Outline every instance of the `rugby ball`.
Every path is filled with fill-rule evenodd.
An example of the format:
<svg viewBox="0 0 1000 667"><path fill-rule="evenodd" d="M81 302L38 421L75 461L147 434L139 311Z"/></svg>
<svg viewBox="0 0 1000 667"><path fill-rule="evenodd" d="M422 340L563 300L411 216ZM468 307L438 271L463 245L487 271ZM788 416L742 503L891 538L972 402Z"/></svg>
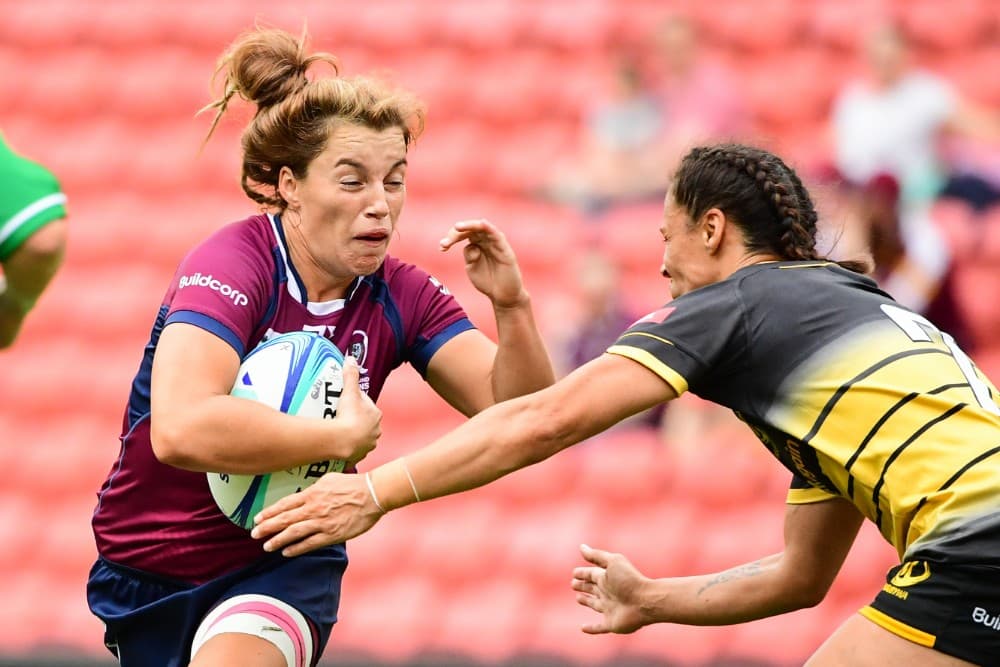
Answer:
<svg viewBox="0 0 1000 667"><path fill-rule="evenodd" d="M261 344L243 359L230 395L256 401L288 414L315 419L331 419L335 417L337 404L343 388L342 368L344 357L338 348L326 338L310 332L294 332L279 335ZM344 469L345 461L329 460L267 474L249 475L214 472L207 473L209 489L218 507L234 523L249 531L253 526L253 517L263 508L286 496L309 486L327 472L340 472Z"/></svg>

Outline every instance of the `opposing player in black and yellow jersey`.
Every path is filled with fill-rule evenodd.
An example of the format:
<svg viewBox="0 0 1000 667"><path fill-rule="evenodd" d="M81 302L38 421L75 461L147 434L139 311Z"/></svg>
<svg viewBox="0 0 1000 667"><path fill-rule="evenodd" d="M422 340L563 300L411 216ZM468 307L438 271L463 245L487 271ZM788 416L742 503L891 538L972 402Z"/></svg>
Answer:
<svg viewBox="0 0 1000 667"><path fill-rule="evenodd" d="M866 517L898 551L901 560L873 602L843 624L807 663L811 666L1000 664L1000 418L995 388L945 332L895 302L851 263L839 264L819 257L815 249L817 214L795 171L769 152L737 144L695 148L681 163L671 185L660 230L665 244L662 272L670 279L673 301L632 325L606 353L550 388L491 408L426 448L373 470L367 480L334 475L263 512L256 533L270 538L267 547L293 554L364 532L388 509L478 486L544 458L642 410L688 391L732 409L794 475L786 512L784 551L722 573L672 579L646 579L621 555L582 547L589 565L573 572L578 601L602 615L584 631L627 633L654 622L706 625L744 622L816 604L828 591Z"/></svg>

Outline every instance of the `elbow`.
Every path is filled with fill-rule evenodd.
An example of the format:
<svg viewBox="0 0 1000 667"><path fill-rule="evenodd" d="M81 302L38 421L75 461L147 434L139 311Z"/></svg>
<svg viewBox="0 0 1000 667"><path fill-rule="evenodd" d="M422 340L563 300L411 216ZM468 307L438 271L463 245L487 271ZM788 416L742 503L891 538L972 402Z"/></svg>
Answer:
<svg viewBox="0 0 1000 667"><path fill-rule="evenodd" d="M167 416L158 416L150 420L150 440L154 456L161 463L174 467L186 469L193 469L193 459L187 451L186 444L192 441L188 435L188 430L181 420Z"/></svg>
<svg viewBox="0 0 1000 667"><path fill-rule="evenodd" d="M578 435L579 421L573 418L563 406L552 402L539 400L530 402L528 409L530 413L528 422L532 425L529 441L537 445L531 449L535 457L529 463L537 463L578 442L583 438Z"/></svg>
<svg viewBox="0 0 1000 667"><path fill-rule="evenodd" d="M821 603L825 598L829 590L830 584L813 579L797 582L794 586L790 588L785 598L787 608L786 611L792 611L814 607Z"/></svg>

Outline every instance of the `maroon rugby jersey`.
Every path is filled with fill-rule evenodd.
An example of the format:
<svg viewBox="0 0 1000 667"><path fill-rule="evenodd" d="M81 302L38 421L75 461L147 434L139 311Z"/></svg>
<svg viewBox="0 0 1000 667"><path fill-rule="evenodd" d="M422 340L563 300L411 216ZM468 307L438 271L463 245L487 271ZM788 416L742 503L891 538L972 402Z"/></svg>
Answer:
<svg viewBox="0 0 1000 667"><path fill-rule="evenodd" d="M92 523L99 553L109 561L166 577L198 584L247 565L264 554L260 543L229 521L217 507L210 494L205 474L180 469L157 462L150 445L150 370L162 327L174 322L185 322L212 332L230 344L242 358L264 340L279 333L301 330L319 332L359 361L361 387L375 401L390 371L407 361L423 374L433 354L449 339L473 326L454 298L426 272L389 256L375 273L356 279L345 299L319 303L306 301L306 290L290 260L279 219L262 214L225 226L194 249L181 263L167 291L157 317L124 414L120 453L100 491Z"/></svg>

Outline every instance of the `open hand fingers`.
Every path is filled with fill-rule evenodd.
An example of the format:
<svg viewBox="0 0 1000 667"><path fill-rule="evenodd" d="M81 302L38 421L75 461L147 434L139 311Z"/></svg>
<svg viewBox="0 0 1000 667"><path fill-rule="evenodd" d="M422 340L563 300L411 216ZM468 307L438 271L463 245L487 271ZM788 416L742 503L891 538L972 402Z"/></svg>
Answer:
<svg viewBox="0 0 1000 667"><path fill-rule="evenodd" d="M606 568L612 553L592 548L585 544L581 544L580 548L583 558L589 562L602 568Z"/></svg>
<svg viewBox="0 0 1000 667"><path fill-rule="evenodd" d="M295 557L316 549L332 544L333 540L330 536L324 533L321 528L310 524L314 522L304 522L290 527L268 542L274 545L267 551L276 551L280 549L283 556L288 557Z"/></svg>
<svg viewBox="0 0 1000 667"><path fill-rule="evenodd" d="M280 516L289 511L304 506L306 499L302 493L294 493L278 500L260 511L254 518L255 527L251 533L254 538L264 537L285 527L289 521L288 516Z"/></svg>
<svg viewBox="0 0 1000 667"><path fill-rule="evenodd" d="M508 250L505 236L496 226L484 219L460 221L454 224L440 241L441 250L446 250L463 240L467 240L472 244L482 247L489 245L494 245L503 250Z"/></svg>
<svg viewBox="0 0 1000 667"><path fill-rule="evenodd" d="M598 593L599 589L596 583L579 577L576 577L572 580L571 585L574 590L592 595L596 595Z"/></svg>

